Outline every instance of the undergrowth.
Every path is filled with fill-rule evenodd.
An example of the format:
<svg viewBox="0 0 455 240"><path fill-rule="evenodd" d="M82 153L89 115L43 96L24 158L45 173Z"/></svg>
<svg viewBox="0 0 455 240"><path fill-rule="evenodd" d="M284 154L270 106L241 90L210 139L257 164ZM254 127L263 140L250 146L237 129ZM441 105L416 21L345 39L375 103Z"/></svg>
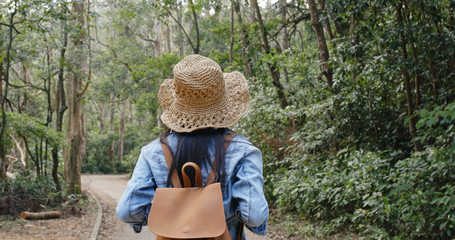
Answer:
<svg viewBox="0 0 455 240"><path fill-rule="evenodd" d="M56 186L52 179L47 177L35 177L26 172L18 175L14 178L9 178L0 183L0 215L12 215L16 216L23 211L30 211L34 212L62 207L62 205L71 206L84 201L85 197L80 194L68 194L65 190L57 191Z"/></svg>

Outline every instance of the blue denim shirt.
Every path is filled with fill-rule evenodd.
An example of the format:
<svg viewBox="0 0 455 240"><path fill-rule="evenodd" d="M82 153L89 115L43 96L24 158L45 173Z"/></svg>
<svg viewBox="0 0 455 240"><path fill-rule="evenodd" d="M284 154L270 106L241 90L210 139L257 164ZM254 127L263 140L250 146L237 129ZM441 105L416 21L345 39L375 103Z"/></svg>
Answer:
<svg viewBox="0 0 455 240"><path fill-rule="evenodd" d="M239 221L243 222L245 226L255 233L261 235L265 235L269 210L263 191L262 156L260 150L252 145L245 137L237 135L231 141L226 151L225 160L225 167L226 173L224 181L222 181L222 191L225 214L227 225L231 236L238 236L238 225ZM128 183L127 188L119 201L116 209L117 215L121 220L132 225L134 230L140 233L142 226L147 226L147 219L156 188L165 188L167 183L168 169L163 153L160 141L161 140L157 139L142 148L141 153L137 162L131 179ZM169 144L174 151L177 144L177 133L171 133L168 137ZM204 184L207 180L209 170L204 166L201 166ZM213 147L209 151L213 157L214 151Z"/></svg>

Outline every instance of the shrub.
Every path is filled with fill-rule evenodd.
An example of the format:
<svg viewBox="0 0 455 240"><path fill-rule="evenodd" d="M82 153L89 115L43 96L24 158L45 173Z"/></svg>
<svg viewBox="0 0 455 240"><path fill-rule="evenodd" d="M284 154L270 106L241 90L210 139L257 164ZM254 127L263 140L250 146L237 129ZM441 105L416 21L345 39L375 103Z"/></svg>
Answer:
<svg viewBox="0 0 455 240"><path fill-rule="evenodd" d="M67 195L65 191L57 192L55 184L50 178L44 177L35 178L26 172L17 175L15 179L11 178L6 179L5 181L0 183L0 215L16 215L23 211L38 211L44 208L50 208L58 206L61 203L67 200Z"/></svg>
<svg viewBox="0 0 455 240"><path fill-rule="evenodd" d="M432 110L423 110L418 125L419 137L415 139L425 144L424 150L414 153L407 157L399 150L378 152L349 149L342 149L336 155L310 154L301 146L292 148L287 161L294 163L288 168L281 168L275 173L274 190L273 194L280 207L298 211L303 217L325 222L326 230L335 231L348 227L371 239L453 239L455 230L455 126L455 102L444 107L436 107Z"/></svg>

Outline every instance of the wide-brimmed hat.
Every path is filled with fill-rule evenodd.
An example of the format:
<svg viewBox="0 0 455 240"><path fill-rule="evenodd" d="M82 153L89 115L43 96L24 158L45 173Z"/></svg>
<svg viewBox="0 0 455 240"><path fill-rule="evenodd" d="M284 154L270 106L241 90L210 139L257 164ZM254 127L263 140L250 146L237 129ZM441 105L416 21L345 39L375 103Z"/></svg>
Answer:
<svg viewBox="0 0 455 240"><path fill-rule="evenodd" d="M169 128L177 132L191 132L198 129L209 128L224 128L234 125L247 111L250 97L247 86L247 82L242 73L236 71L231 73L223 73L220 67L215 61L200 55L188 55L173 67L174 79L167 79L161 84L159 92L159 99L163 112L161 119Z"/></svg>

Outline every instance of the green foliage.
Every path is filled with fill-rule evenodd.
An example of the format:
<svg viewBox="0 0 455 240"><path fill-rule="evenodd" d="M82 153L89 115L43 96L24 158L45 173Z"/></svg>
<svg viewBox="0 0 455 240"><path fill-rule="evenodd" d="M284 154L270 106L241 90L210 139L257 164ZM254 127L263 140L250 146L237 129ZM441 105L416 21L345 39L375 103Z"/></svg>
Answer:
<svg viewBox="0 0 455 240"><path fill-rule="evenodd" d="M198 15L200 52L218 62L224 71L245 71L246 63L251 67L253 76L247 78L251 99L248 115L232 128L238 133L246 136L263 152L265 193L272 206L295 212L295 216L317 223L295 231L320 237L348 229L365 239L453 239L455 222L454 202L455 116L455 43L453 39L455 33L454 2L446 0L415 1L349 0L317 1L329 51L328 67L332 70L332 89L323 71L316 37L308 10L308 1L287 1L287 19L282 19L282 4L274 4L260 10L268 33L270 52L266 53L259 25L244 1L239 1L241 16L235 13L231 37L230 1L194 0L194 9ZM182 57L194 51L176 21L181 21L191 41L196 44L196 31L191 9L186 8L185 1L138 1L120 0L92 9L87 18L97 41L92 41L92 83L83 98L87 132L86 154L83 172L110 173L132 171L143 146L163 132L157 93L162 80L173 77L172 68ZM72 26L70 16L60 11L67 1L20 1L14 42L11 54L9 108L17 113L8 113L7 136L23 135L29 140L31 150L45 140L55 147L61 145L61 138L53 129L55 124L47 118L47 100L43 93L49 78L52 93L56 85L53 79L59 67L58 57L64 31L74 40L87 30ZM8 22L14 1L5 1L0 9L0 60L4 64L9 29ZM64 77L69 80L72 73L81 73L79 57L89 52L85 43L80 50L73 49L70 43L64 64L68 72ZM125 107L124 160L120 163L117 154L119 137L121 107ZM275 68L279 74L281 89L272 78L270 68ZM10 152L14 150L12 139L5 137L3 142ZM417 122L415 135L410 134L410 118ZM282 106L278 90L284 93L288 106ZM290 45L285 48L282 40L285 28ZM30 70L30 83L24 83L25 68ZM171 49L167 49L167 32L169 27ZM422 151L416 151L412 144L419 141ZM50 106L55 111L55 96L51 96ZM405 78L409 81L409 92L405 86ZM50 64L44 64L49 52ZM114 153L109 149L114 141ZM243 20L243 27L238 21L240 16ZM330 26L333 36L327 34Z"/></svg>
<svg viewBox="0 0 455 240"><path fill-rule="evenodd" d="M371 152L353 151L349 149L340 150L336 156L326 156L321 159L312 159L312 155L301 152L289 155L292 159L287 161L293 163L290 168L281 168L274 178L283 180L273 182L275 199L279 205L290 210L296 210L304 216L327 221L327 230L332 231L346 226L378 239L392 238L397 239L432 239L437 238L452 239L455 225L454 219L455 199L453 192L455 188L455 148L453 122L454 102L444 107L436 107L433 111L422 110L419 125L420 140L425 140L427 144L426 150L400 160L402 153L397 151ZM306 148L299 147L293 151L304 150Z"/></svg>
<svg viewBox="0 0 455 240"><path fill-rule="evenodd" d="M110 138L115 136L112 134L102 134L97 131L90 131L89 138L87 144L87 149L86 162L82 166L82 172L87 173L112 173L113 171L109 161Z"/></svg>
<svg viewBox="0 0 455 240"><path fill-rule="evenodd" d="M19 114L12 112L7 112L7 122L9 125L9 130L11 134L16 134L22 137L33 139L43 139L48 140L50 145L55 146L60 146L62 143L62 136L57 132L53 129L51 129L39 122L39 120L29 116L25 114Z"/></svg>
<svg viewBox="0 0 455 240"><path fill-rule="evenodd" d="M423 108L420 112L420 119L417 125L419 136L415 139L425 144L427 144L450 147L450 146L455 147L455 101L445 106L435 106L433 110L430 111Z"/></svg>
<svg viewBox="0 0 455 240"><path fill-rule="evenodd" d="M363 232L381 239L392 237L396 239L420 238L425 239L442 237L450 239L455 226L454 217L455 198L453 192L455 188L453 171L455 173L455 151L446 148L437 150L430 150L399 161L392 167L393 154L384 152L382 156L372 152L353 152L345 157L347 151L341 151L337 157L315 162L300 162L304 165L294 169L280 171L281 181L274 182L274 194L279 205L290 210L296 210L306 217L327 222L326 231L332 232L344 227Z"/></svg>
<svg viewBox="0 0 455 240"><path fill-rule="evenodd" d="M21 211L39 211L45 208L51 208L56 207L70 198L75 196L68 196L66 192L57 192L55 184L50 178L42 177L37 178L26 171L13 178L8 178L7 180L0 183L0 201L4 207L0 209L0 214L18 215Z"/></svg>

